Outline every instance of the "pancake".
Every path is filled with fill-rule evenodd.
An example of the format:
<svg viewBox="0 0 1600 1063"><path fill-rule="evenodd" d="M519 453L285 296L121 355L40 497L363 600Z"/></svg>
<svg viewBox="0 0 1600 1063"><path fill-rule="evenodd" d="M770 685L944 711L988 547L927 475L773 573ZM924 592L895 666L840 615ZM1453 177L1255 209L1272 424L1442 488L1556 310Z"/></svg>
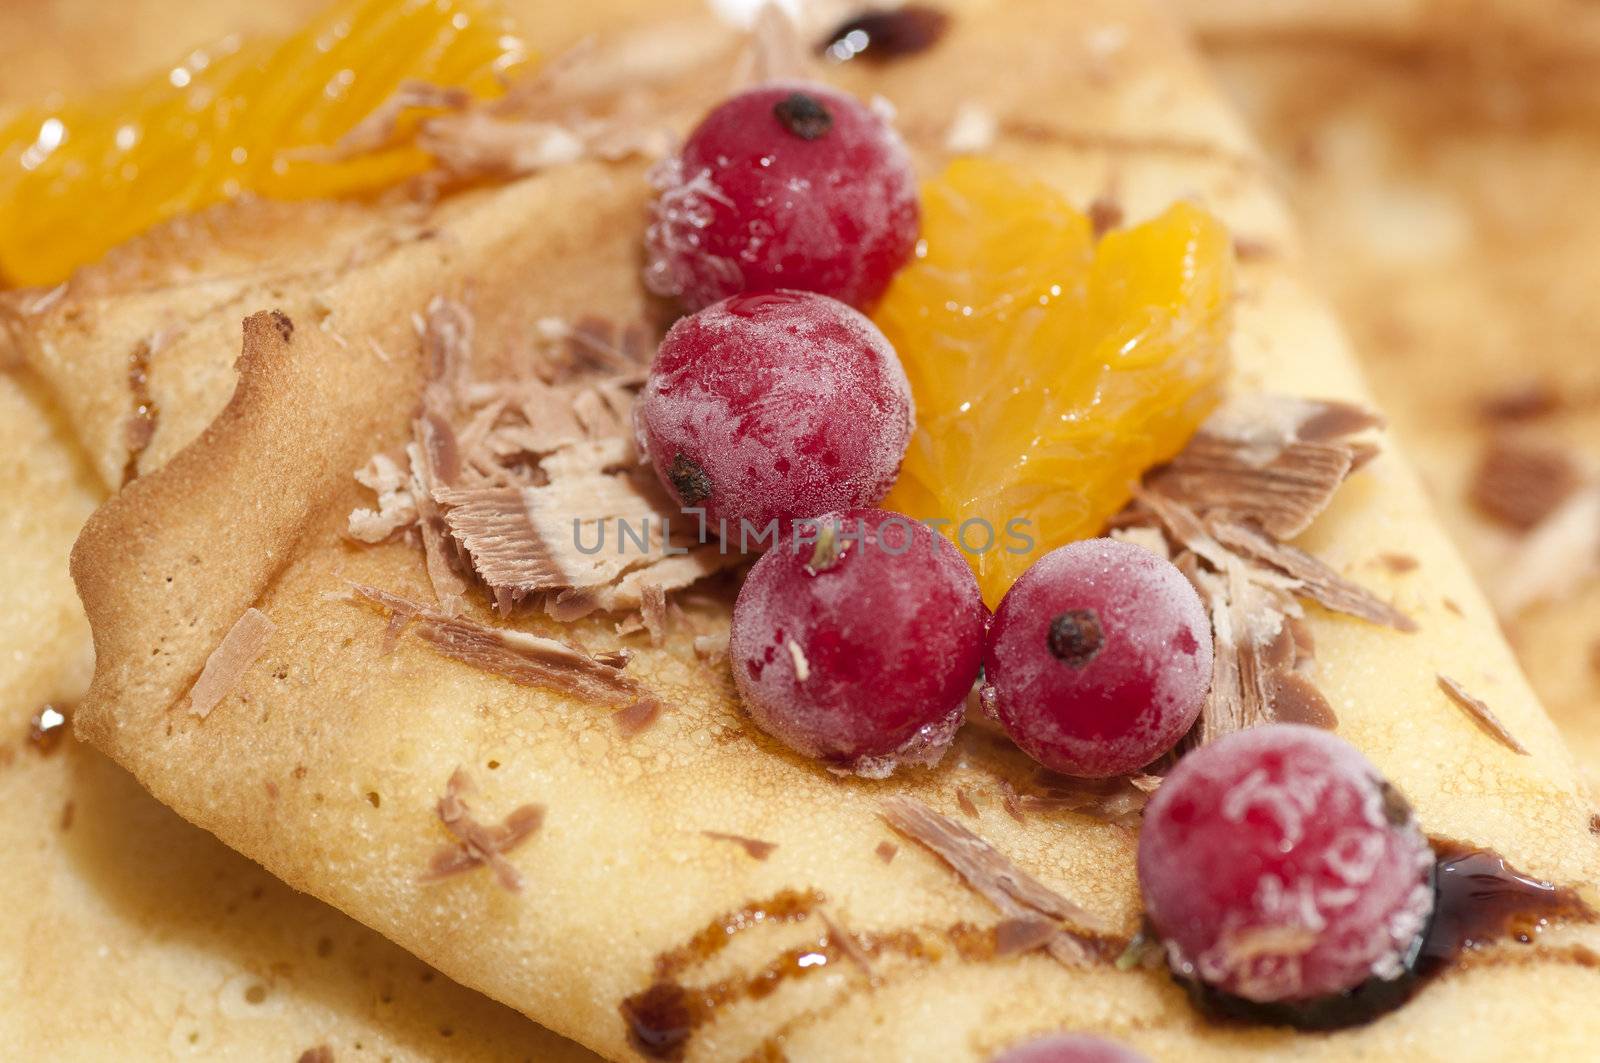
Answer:
<svg viewBox="0 0 1600 1063"><path fill-rule="evenodd" d="M648 195L641 164L584 162L446 199L412 230L339 270L279 279L246 324L237 388L182 390L185 377L224 374L233 350L182 339L228 326L199 313L150 356L147 376L163 418L140 455L104 424L81 425L95 468L140 473L88 526L74 560L99 652L95 684L77 719L81 733L131 768L158 797L288 881L337 905L453 975L618 1059L633 1051L621 1003L649 990L665 969L697 986L752 983L773 962L780 985L718 1009L681 1047L688 1058L734 1058L769 1049L796 1058L983 1058L1027 1033L1065 1027L1099 1028L1159 1056L1347 1058L1357 1054L1493 1059L1515 1049L1558 1058L1583 1051L1595 1032L1584 1005L1600 976L1561 948L1594 942L1592 927L1552 927L1537 946L1492 948L1436 981L1404 1009L1363 1028L1326 1036L1204 1023L1163 973L933 947L872 957L873 990L840 941L940 940L959 925L993 927L996 913L920 848L883 861L885 799L912 796L954 816L976 794L976 830L1029 874L1127 934L1138 920L1129 835L1066 810L1013 819L1000 808L1001 783L1025 783L1032 769L1016 752L969 727L945 767L874 783L839 780L755 734L736 708L726 670L694 653L693 637L726 625L726 597L687 597L663 647L636 646L626 672L667 708L631 739L597 705L451 661L401 631L386 654L384 616L349 597L351 581L429 602L433 593L422 553L402 542L356 547L340 538L352 510L372 502L350 473L409 437L433 315L454 300L471 309L473 371L491 378L525 359L543 320L649 320L656 311L635 281L640 220ZM1246 255L1236 327L1237 388L1369 401L1337 324L1301 281L1294 235L1250 142L1168 24L1124 5L958 4L949 36L930 53L892 66L836 73L846 88L891 99L923 166L936 168L951 114L977 102L1000 130L986 153L1025 166L1081 203L1114 191L1129 218L1149 217L1179 197L1197 197L1229 223ZM1525 870L1563 882L1591 882L1598 857L1571 762L1394 447L1386 445L1298 542L1397 602L1420 626L1410 635L1315 611L1318 681L1349 737L1409 796L1430 832L1496 848ZM28 316L23 354L59 391L97 397L127 420L126 362L59 357L64 344L139 332L161 316L148 305L79 285ZM188 709L190 686L251 608L268 617L273 632L203 719ZM432 882L462 800L519 845L476 869ZM1484 734L1436 689L1443 671L1484 695L1531 755L1519 758ZM607 651L619 639L611 618L564 623L518 614L516 626ZM673 118L682 127L726 89L720 77ZM775 916L733 934L723 921L749 906ZM1381 559L1402 542L1417 564L1402 574ZM763 840L775 849L732 844L705 831ZM701 958L705 930L728 948ZM240 309L231 298L217 312L236 328ZM467 616L495 624L478 594ZM527 806L543 806L542 828L532 832Z"/></svg>

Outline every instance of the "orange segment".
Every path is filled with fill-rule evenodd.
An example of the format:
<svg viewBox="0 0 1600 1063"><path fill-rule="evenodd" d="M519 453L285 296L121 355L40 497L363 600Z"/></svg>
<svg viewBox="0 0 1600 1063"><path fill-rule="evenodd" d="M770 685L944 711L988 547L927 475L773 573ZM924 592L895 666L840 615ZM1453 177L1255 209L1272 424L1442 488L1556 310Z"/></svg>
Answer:
<svg viewBox="0 0 1600 1063"><path fill-rule="evenodd" d="M912 385L919 421L897 484L884 505L917 518L950 521L942 530L962 542L991 606L1040 553L1094 534L1130 499L1132 486L1147 469L1175 455L1219 400L1226 372L1233 284L1232 246L1224 227L1205 211L1181 201L1153 221L1094 240L1089 221L1052 190L998 163L962 159L923 188L923 237L916 260L898 275L874 316L901 356Z"/></svg>
<svg viewBox="0 0 1600 1063"><path fill-rule="evenodd" d="M246 192L283 199L346 195L380 188L427 168L427 156L401 139L394 147L338 162L316 161L304 149L333 145L409 79L465 88L479 97L500 93L504 79L527 61L523 44L492 0L340 0L288 38L220 41L139 86L61 107L30 109L0 124L0 280L18 284L53 284L115 245L163 220Z"/></svg>

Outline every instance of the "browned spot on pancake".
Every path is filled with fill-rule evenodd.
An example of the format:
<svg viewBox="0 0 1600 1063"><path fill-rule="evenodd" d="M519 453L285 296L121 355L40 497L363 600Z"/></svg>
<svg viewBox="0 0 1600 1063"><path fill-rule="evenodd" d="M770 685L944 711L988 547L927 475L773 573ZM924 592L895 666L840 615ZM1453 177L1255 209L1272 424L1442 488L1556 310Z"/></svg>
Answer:
<svg viewBox="0 0 1600 1063"><path fill-rule="evenodd" d="M275 309L270 312L270 321L285 343L291 342L294 331L293 321L284 313L280 310Z"/></svg>
<svg viewBox="0 0 1600 1063"><path fill-rule="evenodd" d="M323 1044L306 1049L298 1058L297 1063L334 1063L334 1054L329 1046Z"/></svg>
<svg viewBox="0 0 1600 1063"><path fill-rule="evenodd" d="M59 828L64 832L70 830L73 824L75 817L75 802L69 799L64 803L59 820Z"/></svg>
<svg viewBox="0 0 1600 1063"><path fill-rule="evenodd" d="M1413 571L1419 567L1420 563L1413 555L1395 552L1387 552L1379 555L1379 561L1393 574L1403 574Z"/></svg>

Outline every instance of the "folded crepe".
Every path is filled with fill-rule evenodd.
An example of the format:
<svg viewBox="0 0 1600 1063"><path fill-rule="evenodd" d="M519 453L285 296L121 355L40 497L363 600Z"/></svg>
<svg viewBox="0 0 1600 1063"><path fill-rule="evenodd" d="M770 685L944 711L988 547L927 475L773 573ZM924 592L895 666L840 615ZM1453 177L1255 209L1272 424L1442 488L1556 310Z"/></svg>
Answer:
<svg viewBox="0 0 1600 1063"><path fill-rule="evenodd" d="M76 445L36 384L12 371L0 371L0 522L9 549L0 565L8 606L0 615L0 767L0 849L8 855L0 886L0 984L8 987L8 1003L0 1009L0 1057L98 1058L112 1041L130 1058L247 1056L292 1059L322 1047L339 1059L369 1052L396 1059L586 1059L590 1053L442 976L359 923L291 888L157 803L118 765L71 738L71 709L88 686L92 665L90 634L67 570L68 546L104 492L76 455Z"/></svg>
<svg viewBox="0 0 1600 1063"><path fill-rule="evenodd" d="M1033 1032L1095 1028L1165 1058L1412 1056L1441 1059L1579 1055L1594 1037L1592 925L1551 926L1535 942L1476 951L1392 1015L1338 1034L1211 1024L1163 972L1082 961L1053 921L1048 952L1001 949L1000 924L1057 919L1131 936L1139 920L1131 835L1122 824L1041 801L1010 815L1007 797L1031 788L1034 768L1017 751L970 726L942 767L875 782L841 780L762 737L739 712L725 665L705 650L727 626L728 588L712 579L660 613L646 590L618 583L608 605L637 604L663 631L657 647L600 613L563 621L525 610L497 619L482 588L452 585L447 555L402 541L352 545L350 517L387 479L370 461L429 431L414 415L451 354L469 353L475 379L507 379L538 365L555 381L598 347L629 371L630 335L659 315L637 282L639 231L649 192L641 162L582 160L451 196L362 238L372 215L317 231L318 242L354 241L350 255L284 255L281 273L249 279L177 276L147 242L121 257L143 286L79 282L32 306L20 325L24 354L57 389L101 476L133 481L89 523L73 565L95 634L98 670L77 727L174 808L294 885L333 903L459 979L610 1056L981 1059ZM982 153L1023 167L1081 203L1110 194L1133 220L1194 197L1227 221L1243 251L1233 388L1368 403L1339 328L1299 280L1294 237L1251 144L1166 21L1124 4L954 3L945 39L921 56L830 72L844 88L889 99L921 165L932 172L945 157L952 116L982 120ZM1376 592L1415 622L1411 632L1310 608L1317 685L1340 728L1409 797L1430 833L1496 849L1527 872L1569 885L1593 881L1599 856L1570 761L1402 460L1386 442L1294 544ZM727 43L712 26L619 27L633 71L646 55L679 130L726 92ZM619 438L619 412L591 393L564 392L594 444ZM1441 673L1492 704L1504 741L1439 690ZM980 859L952 872L949 816L981 835ZM211 215L217 233L260 225L245 211ZM223 342L248 311L236 378ZM129 394L129 354L148 395Z"/></svg>

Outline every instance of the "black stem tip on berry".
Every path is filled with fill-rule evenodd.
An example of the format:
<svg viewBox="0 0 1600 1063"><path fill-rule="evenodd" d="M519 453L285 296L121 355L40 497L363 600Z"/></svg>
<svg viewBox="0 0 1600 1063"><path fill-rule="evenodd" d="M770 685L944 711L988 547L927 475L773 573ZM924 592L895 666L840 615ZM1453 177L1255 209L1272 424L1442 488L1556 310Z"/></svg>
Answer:
<svg viewBox="0 0 1600 1063"><path fill-rule="evenodd" d="M700 465L680 452L676 455L668 469L668 476L682 504L691 506L696 505L712 495L712 484L710 478Z"/></svg>
<svg viewBox="0 0 1600 1063"><path fill-rule="evenodd" d="M773 113L786 131L804 140L811 141L821 138L831 130L833 118L830 112L820 100L803 92L794 92L774 105Z"/></svg>
<svg viewBox="0 0 1600 1063"><path fill-rule="evenodd" d="M1066 611L1053 618L1049 626L1048 645L1053 655L1075 669L1086 667L1098 654L1104 645L1104 636L1098 612L1091 608Z"/></svg>

